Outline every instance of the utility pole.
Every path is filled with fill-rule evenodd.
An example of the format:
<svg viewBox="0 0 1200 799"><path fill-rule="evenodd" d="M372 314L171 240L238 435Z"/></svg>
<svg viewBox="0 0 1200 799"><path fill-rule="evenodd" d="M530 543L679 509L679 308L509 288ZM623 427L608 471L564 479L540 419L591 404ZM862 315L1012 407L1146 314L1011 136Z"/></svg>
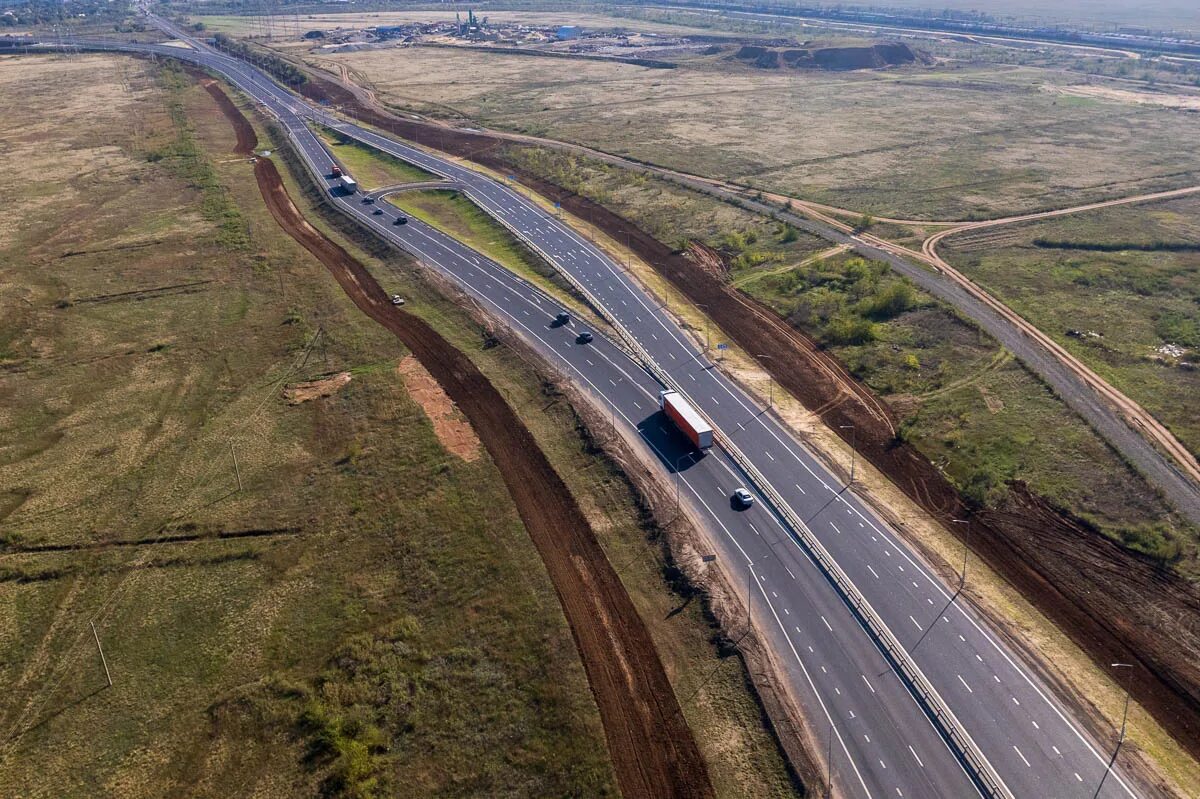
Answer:
<svg viewBox="0 0 1200 799"><path fill-rule="evenodd" d="M101 645L94 622L90 621L89 622L102 663L105 674L108 687L112 687L113 683Z"/></svg>

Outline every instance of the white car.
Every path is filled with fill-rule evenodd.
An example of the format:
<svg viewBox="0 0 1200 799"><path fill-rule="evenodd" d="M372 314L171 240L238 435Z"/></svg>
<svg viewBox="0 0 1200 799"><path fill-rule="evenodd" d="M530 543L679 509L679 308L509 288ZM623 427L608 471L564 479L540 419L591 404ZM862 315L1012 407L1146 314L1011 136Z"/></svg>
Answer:
<svg viewBox="0 0 1200 799"><path fill-rule="evenodd" d="M402 306L405 304L405 300L399 295L392 295L391 301L393 305L398 306Z"/></svg>
<svg viewBox="0 0 1200 799"><path fill-rule="evenodd" d="M750 492L743 488L737 488L733 493L733 500L743 509L748 508L753 505L754 499L753 495Z"/></svg>

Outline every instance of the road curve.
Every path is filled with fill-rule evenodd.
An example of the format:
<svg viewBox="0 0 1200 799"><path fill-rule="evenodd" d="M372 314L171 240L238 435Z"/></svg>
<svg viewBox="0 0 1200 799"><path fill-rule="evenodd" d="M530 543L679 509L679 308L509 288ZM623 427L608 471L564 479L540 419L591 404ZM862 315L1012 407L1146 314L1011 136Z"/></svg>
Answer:
<svg viewBox="0 0 1200 799"><path fill-rule="evenodd" d="M1036 675L1004 646L973 609L947 588L850 487L842 486L817 458L717 370L606 254L508 187L427 152L336 119L304 103L248 65L193 44L194 52L171 47L107 45L111 48L147 51L191 61L222 73L277 117L335 208L381 238L413 254L475 298L613 414L677 481L684 498L712 534L711 544L733 574L745 569L757 622L784 667L790 687L815 727L835 739L833 771L839 792L847 796L967 796L978 792L926 707L915 702L910 689L800 541L761 500L745 512L728 506L730 488L746 482L746 475L725 451L697 459L664 424L654 401L661 384L601 335L589 346L578 344L571 326L553 326L555 303L535 288L460 243L415 221L395 226L391 209L376 217L357 199L333 191L329 154L307 125L314 120L440 175L464 182L468 195L579 283L630 333L754 463L773 488L837 562L901 642L904 656L922 669L1015 796L1136 796L1120 768L1108 773L1108 759Z"/></svg>

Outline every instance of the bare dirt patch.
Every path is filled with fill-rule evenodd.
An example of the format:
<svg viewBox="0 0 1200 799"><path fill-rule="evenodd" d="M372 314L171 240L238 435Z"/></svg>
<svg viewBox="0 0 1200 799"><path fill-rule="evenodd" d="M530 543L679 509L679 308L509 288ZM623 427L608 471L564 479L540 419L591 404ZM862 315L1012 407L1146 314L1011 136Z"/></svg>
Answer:
<svg viewBox="0 0 1200 799"><path fill-rule="evenodd" d="M290 405L297 405L321 397L327 397L336 393L351 382L352 377L349 372L341 372L330 377L321 379L297 383L286 386L283 391L284 397Z"/></svg>
<svg viewBox="0 0 1200 799"><path fill-rule="evenodd" d="M480 455L480 441L475 432L439 384L417 359L410 356L400 360L397 370L403 377L409 394L422 408L433 426L436 435L446 449L466 461L475 461Z"/></svg>

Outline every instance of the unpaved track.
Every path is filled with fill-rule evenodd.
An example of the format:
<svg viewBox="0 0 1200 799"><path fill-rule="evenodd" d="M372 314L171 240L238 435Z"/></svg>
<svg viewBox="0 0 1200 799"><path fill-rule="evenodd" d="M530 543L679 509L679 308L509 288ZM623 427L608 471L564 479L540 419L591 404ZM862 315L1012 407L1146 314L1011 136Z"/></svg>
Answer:
<svg viewBox="0 0 1200 799"><path fill-rule="evenodd" d="M324 264L358 308L397 337L429 371L470 421L498 468L550 576L571 629L597 703L617 778L624 799L714 797L705 762L685 721L648 632L574 498L510 406L474 364L421 319L397 308L363 265L309 224L292 202L272 160L259 159L254 173L264 200L279 225ZM243 128L253 137L253 128L214 82L206 85L235 126L242 154L254 148L256 139L245 146Z"/></svg>

